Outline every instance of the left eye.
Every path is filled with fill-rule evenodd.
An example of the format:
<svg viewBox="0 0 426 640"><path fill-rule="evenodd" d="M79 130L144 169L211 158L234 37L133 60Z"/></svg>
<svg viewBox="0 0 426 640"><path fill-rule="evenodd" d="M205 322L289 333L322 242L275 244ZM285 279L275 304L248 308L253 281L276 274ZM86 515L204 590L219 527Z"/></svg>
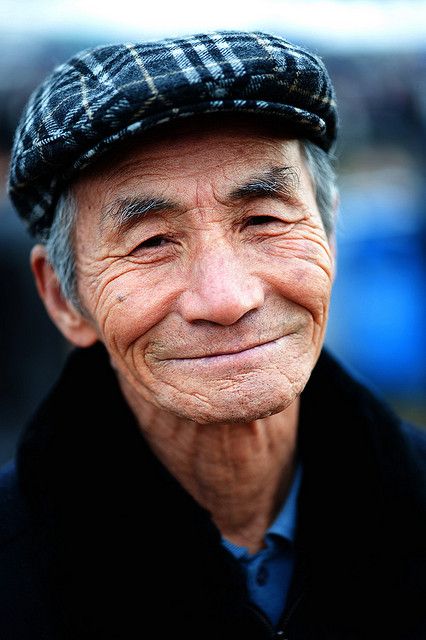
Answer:
<svg viewBox="0 0 426 640"><path fill-rule="evenodd" d="M251 226L262 225L267 224L273 222L277 222L277 218L273 217L274 216L263 215L259 215L257 216L253 216L247 219L246 226Z"/></svg>

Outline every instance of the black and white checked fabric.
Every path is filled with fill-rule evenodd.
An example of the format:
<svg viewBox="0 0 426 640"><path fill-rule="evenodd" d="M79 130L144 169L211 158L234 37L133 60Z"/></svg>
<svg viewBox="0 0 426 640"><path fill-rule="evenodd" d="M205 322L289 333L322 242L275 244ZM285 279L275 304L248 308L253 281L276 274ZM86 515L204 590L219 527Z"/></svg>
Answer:
<svg viewBox="0 0 426 640"><path fill-rule="evenodd" d="M9 194L18 212L26 222L32 235L42 239L49 228L58 196L68 181L117 142L174 119L203 113L226 112L247 112L285 120L302 135L328 151L335 140L337 114L333 87L326 69L320 58L278 36L259 32L221 31L151 42L115 44L84 50L56 69L31 96L18 126L12 154L9 184Z"/></svg>

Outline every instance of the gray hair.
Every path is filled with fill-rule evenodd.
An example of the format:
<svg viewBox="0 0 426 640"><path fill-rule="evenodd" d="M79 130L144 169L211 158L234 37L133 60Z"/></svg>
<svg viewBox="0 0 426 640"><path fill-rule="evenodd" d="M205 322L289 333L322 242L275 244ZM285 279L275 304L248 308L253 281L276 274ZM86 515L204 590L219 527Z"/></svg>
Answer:
<svg viewBox="0 0 426 640"><path fill-rule="evenodd" d="M67 299L78 309L82 312L82 308L78 293L75 253L74 240L74 233L78 210L77 203L71 188L68 188L60 197L55 209L53 221L47 236L40 240L45 245L48 259L55 272L61 287L62 294Z"/></svg>
<svg viewBox="0 0 426 640"><path fill-rule="evenodd" d="M56 206L53 222L47 237L41 239L46 247L48 259L56 273L64 296L78 309L84 313L78 294L74 239L74 232L78 209L76 200L70 187L61 195ZM313 182L316 200L326 234L329 238L334 233L336 210L335 201L337 192L334 165L334 157L308 140L302 140L301 145Z"/></svg>
<svg viewBox="0 0 426 640"><path fill-rule="evenodd" d="M336 203L337 192L335 166L335 157L330 152L326 152L316 145L307 140L302 140L301 145L302 151L307 161L308 168L310 172L313 182L316 201L323 225L328 238L332 236L335 230L337 210Z"/></svg>

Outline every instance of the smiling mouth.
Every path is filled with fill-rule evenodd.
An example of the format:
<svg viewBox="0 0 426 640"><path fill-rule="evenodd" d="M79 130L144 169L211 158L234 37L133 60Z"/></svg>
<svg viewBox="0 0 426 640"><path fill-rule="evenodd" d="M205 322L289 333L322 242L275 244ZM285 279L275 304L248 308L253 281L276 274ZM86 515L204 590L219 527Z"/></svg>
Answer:
<svg viewBox="0 0 426 640"><path fill-rule="evenodd" d="M275 343L282 338L271 340L261 343L249 346L242 349L232 350L226 350L208 354L198 356L184 357L171 358L170 360L177 361L188 361L201 360L206 361L221 358L231 357L257 350L264 347Z"/></svg>

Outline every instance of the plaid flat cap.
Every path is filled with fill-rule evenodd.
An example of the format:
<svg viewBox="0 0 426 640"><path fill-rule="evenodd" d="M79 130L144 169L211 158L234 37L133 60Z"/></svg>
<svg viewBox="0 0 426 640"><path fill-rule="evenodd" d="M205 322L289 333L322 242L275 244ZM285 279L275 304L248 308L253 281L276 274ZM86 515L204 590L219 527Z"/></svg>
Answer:
<svg viewBox="0 0 426 640"><path fill-rule="evenodd" d="M328 73L320 58L280 37L262 32L220 31L148 42L106 45L82 51L54 70L31 96L17 128L10 167L9 192L12 202L33 236L43 239L50 227L58 197L69 181L118 142L174 119L207 113L224 112L244 112L285 121L302 137L309 139L327 151L335 142L337 117L334 90Z"/></svg>

